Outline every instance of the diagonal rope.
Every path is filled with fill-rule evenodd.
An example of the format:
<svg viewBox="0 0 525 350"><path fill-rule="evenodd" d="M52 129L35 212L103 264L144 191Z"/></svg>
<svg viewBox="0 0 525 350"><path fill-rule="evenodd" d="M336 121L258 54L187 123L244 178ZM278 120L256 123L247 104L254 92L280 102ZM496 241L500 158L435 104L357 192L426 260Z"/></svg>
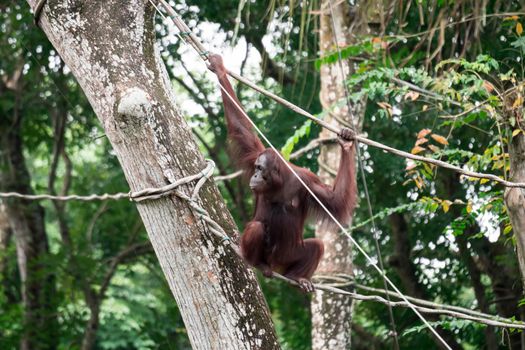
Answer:
<svg viewBox="0 0 525 350"><path fill-rule="evenodd" d="M265 141L297 179L333 221L352 242L357 249L364 255L367 260L388 283L400 296L403 300L422 321L425 325L443 345L447 349L451 350L450 347L410 301L404 295L386 275L385 273L373 260L345 228L326 207L304 181L300 177L288 162L284 158L281 154L273 145L262 131L255 124L232 96L228 92L219 81L220 88L257 132ZM207 57L207 52L199 41L197 45L197 39L191 31L188 33L189 29L176 13L171 6L163 0L158 0L169 12L174 14L175 18L172 19L182 23L182 28L186 30L187 36L191 39L192 45L197 51L204 61ZM330 126L331 131L335 129ZM151 2L154 0L148 0Z"/></svg>
<svg viewBox="0 0 525 350"><path fill-rule="evenodd" d="M456 306L442 304L407 296L408 300L414 303L414 305L420 312L454 318L502 328L511 328L525 330L525 323ZM369 292L385 294L384 290L358 284L346 275L324 277L319 275L313 278L322 282L313 284L316 289L331 293L340 294L356 300L363 301L376 302L391 306L409 308L408 304L403 301L389 301L379 295L350 292L341 288L351 285ZM229 244L236 254L240 255L239 248L227 235L224 229L208 215L206 211L196 203L196 195L209 176L205 167L201 173L204 174L194 188L192 198L178 191L174 193L178 197L188 201L190 206L197 211L198 217L209 224L208 228L222 243ZM106 200L112 199L117 200L129 199L131 193L123 193L83 196L72 195L65 196L31 195L9 192L11 193L0 193L0 198L18 198L28 200L79 200L83 201ZM168 191L171 184L160 188L154 188L138 191L131 194L135 201L160 198L157 194L163 190ZM292 285L297 286L296 282L277 273L273 273L274 277ZM176 182L180 184L189 182L188 180L196 175L191 175ZM157 196L149 198L139 197L147 192ZM401 298L398 293L388 292L392 297Z"/></svg>
<svg viewBox="0 0 525 350"><path fill-rule="evenodd" d="M369 215L372 227L372 234L379 266L381 270L385 271L381 249L379 243L379 232L376 224L371 202L367 183L366 174L364 170L364 163L359 143L358 141L355 145L359 167ZM346 84L347 78L343 65L343 61L335 22L332 0L328 0L330 11L330 16L334 41L338 55L338 64L341 76L348 112L352 126L356 133L358 129L357 120L352 110L352 106L350 100L350 93ZM383 277L383 285L386 292L386 297L388 301L387 307L392 330L394 349L399 350L399 344L397 328L390 299L389 289L386 281Z"/></svg>
<svg viewBox="0 0 525 350"><path fill-rule="evenodd" d="M361 135L355 135L355 140L361 143L374 147L401 157L431 164L462 174L468 177L491 180L507 187L514 187L525 188L525 182L516 182L508 181L496 175L467 170L462 168L440 160L421 156L393 148L379 142L371 140ZM338 128L325 122L298 106L264 89L247 79L234 72L226 71L229 76L246 85L252 89L272 99L278 103L303 116L313 121L322 127L327 129L337 134L341 131ZM168 13L176 26L180 31L180 35L185 37L183 41L192 46L197 52L203 60L207 61L209 53L175 11L165 0L157 0ZM158 11L153 0L149 0ZM165 16L161 13L164 18Z"/></svg>
<svg viewBox="0 0 525 350"><path fill-rule="evenodd" d="M512 328L525 330L525 323L512 320L493 315L471 310L461 307L437 303L425 300L406 296L420 312L450 317L502 328ZM313 276L317 280L325 280L320 283L313 283L316 289L332 293L344 295L356 300L376 302L397 307L410 307L403 301L389 301L378 295L349 292L340 288L351 285L369 292L385 294L384 290L365 286L355 283L345 275L336 276ZM119 200L131 198L135 201L160 198L160 192L167 191L173 191L173 184L158 188L151 188L131 193L121 193L100 195L80 196L73 195L67 196L28 195L17 193L0 193L0 198L18 198L28 200L41 200L45 199L56 200L79 200L86 201L114 199ZM225 231L218 223L211 219L205 210L196 203L196 195L211 173L211 169L207 167L200 172L202 176L195 186L191 198L179 191L174 191L175 195L188 202L191 207L196 210L199 218L210 224L208 230L221 240L221 243L228 243L239 256L240 252L238 246L230 240ZM191 175L176 181L181 185L196 179L201 176ZM296 282L274 272L275 277L297 287ZM401 298L399 294L392 292L388 292L392 297ZM164 192L165 196L171 192ZM146 198L150 193L152 197Z"/></svg>
<svg viewBox="0 0 525 350"><path fill-rule="evenodd" d="M275 153L278 157L293 174L314 199L333 221L352 242L356 247L364 256L371 265L387 282L422 321L443 345L447 349L452 350L449 346L417 309L404 295L386 275L384 271L380 268L345 228L326 207L322 202L302 179L292 167L284 158L281 154L273 145L261 130L259 129L242 108L228 92L219 81L220 88L241 113Z"/></svg>
<svg viewBox="0 0 525 350"><path fill-rule="evenodd" d="M191 207L195 209L200 214L199 217L212 225L215 229L209 227L210 231L216 235L224 241L229 239L225 234L223 229L209 217L201 216L206 214L205 210L198 206L196 202L196 197L200 189L212 174L213 166L210 171L206 170L213 164L208 163L208 166L199 173L176 181L180 185L200 178L195 186L191 197L184 194L174 188L175 183L159 188L152 188L130 193L124 193L82 196L75 195L67 196L33 195L22 194L13 192L5 193L0 193L0 198L8 198L12 197L30 200L39 200L43 199L58 200L105 200L112 199L116 200L129 198L135 201L139 201L147 199L157 199L172 192L182 199L189 201ZM449 306L409 297L405 297L408 299L429 307L425 307L403 302L390 302L393 306L410 307L414 306L422 312L445 315L451 317L455 317L495 326L511 328L525 329L525 324L513 322L512 320L504 319L497 316L475 312L477 318L473 316L473 311L453 306ZM364 295L345 291L338 289L333 283L328 285L319 284L315 284L316 288L330 292L344 294L357 300L370 301L385 303L390 303L379 296L371 295ZM292 284L297 284L283 276L276 274L277 277L286 281ZM388 292L394 296L401 298L399 294ZM153 3L152 3L162 16L166 18ZM465 313L454 312L460 309ZM235 248L235 245L230 241L229 243ZM381 289L377 291L384 293ZM364 288L362 285L357 287Z"/></svg>

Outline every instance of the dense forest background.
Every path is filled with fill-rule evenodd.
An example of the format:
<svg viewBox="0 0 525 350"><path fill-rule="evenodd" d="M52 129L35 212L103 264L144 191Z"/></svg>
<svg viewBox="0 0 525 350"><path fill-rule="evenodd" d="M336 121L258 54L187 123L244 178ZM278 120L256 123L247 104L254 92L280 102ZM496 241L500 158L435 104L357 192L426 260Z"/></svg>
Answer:
<svg viewBox="0 0 525 350"><path fill-rule="evenodd" d="M351 102L367 101L362 131L369 138L403 150L509 178L511 169L510 143L525 137L523 126L523 102L525 42L525 5L520 1L479 0L425 1L355 1L351 15L370 29L355 36L355 44L342 48L342 59L351 61L356 71L347 80ZM134 204L128 201L84 202L40 202L6 199L0 201L0 349L16 349L28 332L46 349L80 349L89 330L95 330L95 349L190 349L184 324L150 245ZM505 189L496 183L467 177L424 164L416 163L361 145L364 170L377 226L377 236L388 275L406 295L479 310L517 320L525 320L523 289L516 249L516 237L504 199ZM36 24L26 2L0 1L0 192L80 194L125 192L129 190L119 164L90 105L68 69ZM319 56L319 15L322 10L318 1L204 1L182 0L174 6L209 49L223 54L228 67L323 118L319 95L321 66L337 64L338 54ZM157 16L158 43L179 103L205 155L217 163L217 176L235 172L227 153L226 130L216 82L189 47L180 40L170 21ZM287 154L304 147L319 134L321 128L239 84L235 86L245 108L265 134ZM260 278L283 349L311 349L310 296L283 282ZM432 315L427 318L464 349L519 348L525 344L521 332L488 327L481 324ZM391 348L389 310L382 304L359 301L355 306L351 341L355 349ZM409 308L393 308L401 349L437 348L436 343ZM248 187L237 178L217 182L240 229L250 218L253 205ZM373 256L377 256L366 200L362 194L352 228L354 238ZM356 284L383 289L383 280L358 252L353 253ZM317 162L318 150L314 148L293 161L316 172L321 165ZM29 271L27 282L21 285L22 271ZM31 291L32 299L25 299L24 289ZM314 227L308 227L307 236L313 235Z"/></svg>

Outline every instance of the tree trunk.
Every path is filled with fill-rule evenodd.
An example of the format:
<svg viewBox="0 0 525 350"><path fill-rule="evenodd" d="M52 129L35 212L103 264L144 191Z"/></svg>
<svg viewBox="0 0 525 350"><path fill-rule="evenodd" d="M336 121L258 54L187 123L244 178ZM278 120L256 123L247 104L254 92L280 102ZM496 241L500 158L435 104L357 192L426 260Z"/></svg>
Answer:
<svg viewBox="0 0 525 350"><path fill-rule="evenodd" d="M55 281L53 273L46 269L44 261L49 252L48 240L44 220L44 208L37 203L16 199L3 200L3 211L8 221L8 225L12 231L16 246L18 268L21 282L21 293L23 305L23 321L24 329L19 348L23 350L44 349L56 349L58 341L58 325L56 315L56 304ZM21 133L21 125L23 117L20 103L22 90L21 74L13 74L19 77L11 81L11 92L13 96L14 106L11 114L0 118L0 191L11 191L32 194L30 175L26 166L23 152L24 148Z"/></svg>
<svg viewBox="0 0 525 350"><path fill-rule="evenodd" d="M155 43L154 8L145 0L119 1L115 0L97 1L72 0L67 2L47 2L40 22L41 26L82 87L101 122L119 160L131 189L135 191L148 187L158 187L203 170L205 164L189 128L175 103L169 80ZM228 245L210 233L207 226L187 203L172 195L156 200L141 202L137 206L153 247L184 320L193 349L275 349L279 347L270 316L254 275ZM207 184L201 189L198 201L214 220L234 236L234 223L215 185ZM192 185L180 189L190 196ZM33 8L36 0L27 0Z"/></svg>
<svg viewBox="0 0 525 350"><path fill-rule="evenodd" d="M482 281L482 272L488 276L492 285L493 301L496 305L497 313L503 317L520 319L520 315L516 307L521 293L521 285L514 282L520 277L515 264L510 264L503 258L512 253L507 244L500 241L492 243L485 237L472 239L474 234L480 232L478 224L472 223L463 234L456 237L460 257L463 261L470 277L470 281L477 301L479 310L485 313L490 313L490 303ZM460 175L455 173L448 173L442 177L442 186L447 194L447 198L464 198L466 194L460 183ZM497 349L499 340L495 328L488 326L484 328L485 338L486 349ZM520 333L510 332L507 337L509 349L519 349ZM459 217L463 214L459 206L451 206L449 214L453 217Z"/></svg>
<svg viewBox="0 0 525 350"><path fill-rule="evenodd" d="M10 287L9 284L13 282L9 276L8 261L8 251L10 244L12 240L12 232L7 215L5 205L0 203L0 282L1 286L0 289L1 297L3 296L9 302L11 298L9 294Z"/></svg>
<svg viewBox="0 0 525 350"><path fill-rule="evenodd" d="M97 298L96 293L90 289L84 292L87 306L90 310L90 317L87 323L86 329L85 329L81 345L81 350L89 350L94 348L97 333L100 323L99 317L100 313L101 299Z"/></svg>
<svg viewBox="0 0 525 350"><path fill-rule="evenodd" d="M524 189L518 188L506 188L505 193L505 201L506 205L512 225L514 234L517 253L522 279L522 288L525 292L525 194ZM522 133L513 137L509 145L510 165L510 180L516 182L521 182L525 181L525 137Z"/></svg>
<svg viewBox="0 0 525 350"><path fill-rule="evenodd" d="M316 350L327 349L345 349L350 348L351 341L352 299L347 296L320 291L316 291L311 303L312 311L312 348ZM353 276L352 248L350 240L340 233L338 229L329 229L321 226L316 229L316 236L324 241L325 247L324 257L321 261L316 274L323 276L332 276L338 274ZM351 117L345 101L344 79L339 63L328 65L323 65L321 69L321 85L320 98L324 111L330 111L327 115L325 120L332 124L341 126L337 119L345 121L348 125L352 124ZM340 2L333 9L335 26L339 46L343 48L354 41L349 29L352 23L351 8L348 2ZM334 36L329 0L323 0L321 6L323 12L320 18L320 40L321 56L334 52L336 40ZM340 146L336 144L322 146L318 160L320 165L319 176L326 183L333 183L332 169L336 171L339 164L340 154ZM355 105L352 114L358 118L357 125L361 125L363 114L363 105ZM354 71L350 61L346 60L342 62L345 74L349 75ZM333 136L330 131L323 129L319 137ZM335 107L335 103L343 103L340 107Z"/></svg>
<svg viewBox="0 0 525 350"><path fill-rule="evenodd" d="M517 254L522 283L522 292L525 292L525 190L521 188L506 188L504 198L512 226L514 235ZM525 136L521 133L511 138L509 145L510 167L510 180L516 182L521 182L525 181ZM522 319L525 318L525 309L522 305L519 310ZM521 348L525 349L525 335L521 335Z"/></svg>

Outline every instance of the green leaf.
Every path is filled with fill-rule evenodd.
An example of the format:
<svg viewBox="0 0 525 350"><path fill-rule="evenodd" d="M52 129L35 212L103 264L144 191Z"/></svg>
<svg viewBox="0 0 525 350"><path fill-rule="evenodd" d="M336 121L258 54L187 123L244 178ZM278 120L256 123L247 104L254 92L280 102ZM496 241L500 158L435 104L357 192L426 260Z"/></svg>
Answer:
<svg viewBox="0 0 525 350"><path fill-rule="evenodd" d="M344 60L350 57L353 57L361 55L365 53L369 53L373 51L373 46L370 41L366 41L356 45L351 45L341 49L340 51L341 57ZM322 65L329 64L333 64L339 61L339 52L336 50L327 55L317 59L315 62L315 67L318 71Z"/></svg>
<svg viewBox="0 0 525 350"><path fill-rule="evenodd" d="M290 154L292 153L296 144L304 137L309 135L311 129L312 121L308 119L301 127L297 129L293 135L286 141L284 146L281 148L281 152L284 158L288 160L290 158Z"/></svg>

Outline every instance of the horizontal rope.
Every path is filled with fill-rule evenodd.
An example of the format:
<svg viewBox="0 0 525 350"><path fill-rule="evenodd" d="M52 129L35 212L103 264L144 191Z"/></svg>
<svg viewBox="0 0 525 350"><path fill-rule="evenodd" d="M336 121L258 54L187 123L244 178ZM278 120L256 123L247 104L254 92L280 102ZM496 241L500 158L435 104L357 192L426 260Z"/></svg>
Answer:
<svg viewBox="0 0 525 350"><path fill-rule="evenodd" d="M213 233L221 237L223 241L229 240L229 237L219 224L214 221L209 215L206 210L197 203L197 197L200 190L204 184L211 176L215 167L215 163L211 160L206 160L207 166L197 174L187 176L165 186L154 188L148 188L134 192L97 195L95 194L86 196L74 195L59 196L46 194L36 195L24 194L13 192L0 193L0 198L15 198L27 200L42 200L65 201L96 201L129 199L130 201L139 202L158 199L173 194L184 200L198 213L198 217L209 224L208 229ZM198 180L193 191L190 197L177 189L182 185L186 184Z"/></svg>
<svg viewBox="0 0 525 350"><path fill-rule="evenodd" d="M13 192L0 193L0 198L16 198L30 200L46 200L67 201L74 200L83 201L106 200L116 200L129 199L136 202L160 198L173 193L179 198L188 201L189 205L199 213L199 217L210 225L209 230L223 241L227 241L238 254L239 249L228 237L222 227L209 217L206 211L195 202L199 191L212 174L215 164L209 160L207 167L197 174L188 176L168 185L158 188L148 188L135 192L82 196L76 195L60 196L46 195L32 195ZM387 292L392 296L409 299L414 303L404 301L390 302L378 295L367 295L346 291L333 285L315 283L314 287L318 290L345 295L357 300L378 302L396 307L415 308L424 313L440 314L445 316L459 318L492 326L507 328L525 329L525 324L514 322L494 316L475 312L478 316L456 310L468 310L462 308L435 303L402 295L394 292ZM396 154L394 151L400 152L401 156L415 160L432 163L436 165L460 172L468 176L489 179L503 184L509 187L525 187L525 184L506 181L494 175L466 171L444 162L403 152L356 135L355 139L371 146L381 148L388 152ZM252 83L234 73L229 72L229 75L262 93L285 105L289 104L291 109L310 118L329 130L338 133L339 131L298 107L285 100L278 97L267 91L251 85ZM193 191L192 196L188 196L176 189L182 185L197 180L199 180ZM293 285L299 286L297 282L279 274L273 273L275 277ZM35 16L37 20L39 15L46 0L40 0L35 9ZM195 45L199 53L205 56L209 53L201 46ZM373 290L386 293L382 290L376 290L370 287L355 285L359 288ZM183 33L191 38L193 34L189 31ZM415 305L415 303L424 303L428 306ZM167 5L164 0L158 0L162 3ZM437 305L442 308L433 307Z"/></svg>
<svg viewBox="0 0 525 350"><path fill-rule="evenodd" d="M140 202L146 200L151 200L161 198L174 192L180 186L197 180L208 179L211 175L215 167L215 163L211 160L207 160L207 165L203 170L196 174L185 177L165 186L154 188L147 188L139 191L123 193L125 192L110 194L93 194L84 196L80 195L66 195L62 196L58 195L40 194L35 195L31 194L25 194L14 192L0 192L0 198L15 198L27 200L42 200L65 201L96 201L117 200L128 199L135 202ZM177 196L181 197L182 193L176 192Z"/></svg>
<svg viewBox="0 0 525 350"><path fill-rule="evenodd" d="M26 194L15 192L0 192L0 198L17 198L27 200L41 200L64 201L96 201L119 200L127 199L139 202L146 198L135 198L142 192L151 194L170 191L171 188L175 188L181 184L175 183L159 188L151 188L134 193L124 192L109 194L71 195L59 196L61 195L39 194ZM337 138L333 137L324 137L312 140L304 147L297 150L290 155L290 159L296 159L319 146L323 144L336 142ZM242 175L244 171L240 170L233 173L225 175L219 175L213 177L216 182L232 180ZM185 183L186 178L181 180ZM150 197L147 199L154 199L154 197ZM207 170L204 168L203 172Z"/></svg>
<svg viewBox="0 0 525 350"><path fill-rule="evenodd" d="M392 301L390 302L384 298L378 295L366 295L347 291L327 285L318 284L314 284L315 288L320 290L348 296L356 300L377 302L395 307L414 308L420 312L427 314L436 314L449 317L466 320L491 326L506 328L512 328L525 330L525 323L518 323L511 320L505 322L492 319L493 318L484 318L446 309L441 309L423 306L418 305L412 302L408 303L404 301ZM392 295L401 298L396 292ZM293 284L294 281L288 281Z"/></svg>
<svg viewBox="0 0 525 350"><path fill-rule="evenodd" d="M27 200L41 200L64 201L97 201L116 200L129 199L129 193L104 194L100 195L95 194L83 196L81 195L71 195L63 196L43 194L33 195L25 194L14 192L4 192L0 194L0 198L15 198Z"/></svg>
<svg viewBox="0 0 525 350"><path fill-rule="evenodd" d="M122 193L124 192L109 194L108 193L102 194L78 195L65 195L65 196L45 194L38 194L34 195L15 192L0 192L0 198L17 198L27 200L41 200L64 201L96 201L119 200L127 199L137 201L145 200L137 198L139 192L131 193ZM311 141L304 147L297 150L290 155L290 159L296 159L308 152L323 144L336 142L336 137L326 137L324 138L318 138ZM218 175L213 177L216 182L227 181L240 177L243 173L242 169L227 175ZM180 184L171 184L161 188L152 188L140 191L145 191L151 194L161 192L166 192L172 187L176 187ZM147 199L154 199L153 196Z"/></svg>
<svg viewBox="0 0 525 350"><path fill-rule="evenodd" d="M467 316L489 321L499 322L506 325L511 328L515 326L521 327L525 327L525 323L520 321L517 322L510 319L473 310L462 307L439 303L409 296L404 296L410 301L421 306L436 310L446 310L446 313L454 312L466 319L462 316ZM345 287L351 287L374 293L388 294L393 297L401 298L399 294L391 291L386 291L383 289L366 286L355 282L352 276L345 274L330 275L332 276L320 275L314 275L313 279L318 282L319 285L327 285L339 289Z"/></svg>
<svg viewBox="0 0 525 350"><path fill-rule="evenodd" d="M148 188L135 192L130 193L129 197L131 201L139 202L145 200L155 199L160 198L169 194L182 185L199 179L199 184L202 179L207 180L211 175L215 167L215 163L211 160L207 160L207 166L203 170L196 174L185 177L174 182L168 185L158 188Z"/></svg>
<svg viewBox="0 0 525 350"><path fill-rule="evenodd" d="M361 135L355 135L355 140L362 143L385 151L401 157L431 164L457 172L467 176L475 178L492 180L507 187L514 187L525 188L525 183L508 181L496 175L466 170L462 168L440 160L416 155L391 147L376 141L371 140ZM275 94L260 87L248 79L234 72L227 70L228 75L256 91L270 98L293 111L313 121L319 125L337 134L340 134L340 129L316 117L312 114L300 107ZM164 0L157 0L169 14L174 23L180 31L186 33L191 31L169 4ZM183 40L192 46L198 53L207 52L202 44L192 32ZM202 58L207 61L207 55Z"/></svg>
<svg viewBox="0 0 525 350"><path fill-rule="evenodd" d="M433 314L457 319L461 319L494 327L520 329L525 330L525 323L515 321L497 316L479 312L460 307L437 303L425 300L399 294L395 292L378 289L357 284L347 278L336 279L338 277L332 277L335 283L313 283L314 288L321 291L347 296L355 300L372 302L376 302L394 307L414 308L420 312L427 314ZM389 301L381 296L374 294L362 294L341 289L345 287L354 287L373 292L388 293L392 296L400 299L404 296L410 302L404 301ZM300 288L300 286L296 281L288 278L276 272L272 272L272 276L289 284ZM241 257L239 248L234 242L230 241L228 243L233 250ZM318 279L326 276L313 276ZM221 239L222 235L216 235Z"/></svg>

